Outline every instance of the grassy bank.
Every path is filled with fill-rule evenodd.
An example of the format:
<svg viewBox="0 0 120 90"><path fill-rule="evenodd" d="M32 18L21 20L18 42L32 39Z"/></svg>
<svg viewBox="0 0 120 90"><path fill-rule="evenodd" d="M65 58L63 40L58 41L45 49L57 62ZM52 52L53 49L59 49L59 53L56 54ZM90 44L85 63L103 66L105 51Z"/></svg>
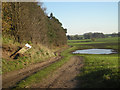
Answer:
<svg viewBox="0 0 120 90"><path fill-rule="evenodd" d="M57 62L49 66L48 67L41 70L35 74L29 77L24 80L23 80L18 84L16 88L23 88L27 87L28 88L33 84L41 82L43 78L45 78L50 74L51 74L57 69L64 64L69 60L71 56L74 56L68 52L70 52L74 50L75 49L77 48L75 47L71 47L73 48L70 48L61 53L61 54L64 58Z"/></svg>
<svg viewBox="0 0 120 90"><path fill-rule="evenodd" d="M35 45L34 43L34 45L30 42L26 42L22 43L14 42L15 41L11 38L3 38L2 42L3 41L2 45L3 43L2 47L3 45L2 56L2 73L4 73L12 71L21 69L26 67L30 65L35 63L42 62L45 60L46 60L51 57L55 57L54 53L55 49L50 49L42 45L38 44ZM16 59L14 59L10 58L10 54L11 55L17 50L25 45L27 43L28 43L33 47L30 49L26 52L25 52L23 56L19 57Z"/></svg>

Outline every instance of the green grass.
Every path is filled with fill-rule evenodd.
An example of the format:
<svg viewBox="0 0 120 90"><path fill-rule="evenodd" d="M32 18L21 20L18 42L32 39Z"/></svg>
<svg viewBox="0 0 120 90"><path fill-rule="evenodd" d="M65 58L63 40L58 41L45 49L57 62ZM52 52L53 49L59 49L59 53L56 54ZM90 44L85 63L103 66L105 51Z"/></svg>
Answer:
<svg viewBox="0 0 120 90"><path fill-rule="evenodd" d="M117 44L118 42L118 38L116 37L112 38L114 37L110 38L100 38L95 40L97 41L91 41L91 39L79 40L68 40L68 45L75 46L77 46L83 44L107 44L105 43L109 44L107 43L113 43ZM120 37L119 38L120 40ZM86 43L86 41L87 41L87 42Z"/></svg>
<svg viewBox="0 0 120 90"><path fill-rule="evenodd" d="M118 54L104 55L95 55L81 54L77 54L75 55L82 56L84 59L84 67L80 70L83 71L79 74L78 74L77 78L79 82L78 81L78 86L80 86L84 88L102 88L115 87L119 87L120 80L120 76L118 72ZM20 88L31 87L31 85L37 83L41 82L43 78L45 78L50 74L52 74L55 70L63 65L68 61L69 61L70 57L74 56L75 54L70 53L78 49L99 48L106 48L119 49L118 46L118 39L116 38L102 38L104 39L100 39L96 40L96 43L90 42L78 42L82 40L74 40L68 41L69 46L71 44L73 47L70 48L61 53L62 57L63 56L65 57L61 60L53 64L31 76L20 82L17 86L17 88ZM73 42L76 41L77 41L77 44Z"/></svg>
<svg viewBox="0 0 120 90"><path fill-rule="evenodd" d="M91 39L83 39L81 40L69 40L66 42L71 43L78 42L82 42L89 41L90 43Z"/></svg>
<svg viewBox="0 0 120 90"><path fill-rule="evenodd" d="M84 67L82 69L82 73L80 73L77 77L77 78L80 82L79 81L78 86L81 86L83 88L113 88L120 87L119 85L120 81L120 76L118 68L119 68L119 60L118 62L119 54L120 54L119 51L120 51L118 47L118 38L117 37L113 38L108 38L98 39L94 42L90 42L86 43L87 42L83 43L86 45L82 45L79 41L77 44L70 42L70 45L76 46L80 48L78 49L86 49L87 46L89 48L91 45L91 48L109 48L114 49L118 51L118 54L105 55L101 55L93 54L95 55L83 54L76 54L83 57L84 57Z"/></svg>
<svg viewBox="0 0 120 90"><path fill-rule="evenodd" d="M118 39L120 39L120 37L110 37L108 38L96 38L96 40L94 42L106 42L104 43L110 42L108 43L113 42L118 42ZM81 40L68 40L68 43L81 42L87 42L85 41L89 42L93 42L91 39L83 39Z"/></svg>
<svg viewBox="0 0 120 90"><path fill-rule="evenodd" d="M83 81L82 84L80 83L82 86L80 87L87 88L100 88L105 87L103 88L107 87L105 88L110 87L119 87L119 84L117 83L120 83L120 77L118 71L118 54L114 54L112 55L81 55L79 56L84 56L85 61L84 62L85 65L82 70L83 70L82 75L81 72L78 76L78 79L81 81Z"/></svg>
<svg viewBox="0 0 120 90"><path fill-rule="evenodd" d="M31 86L33 84L41 82L43 78L45 78L51 73L52 73L58 68L64 64L69 60L72 55L73 57L73 55L69 53L71 51L77 48L75 47L71 47L73 48L70 48L61 53L62 56L64 56L64 58L57 62L51 65L46 68L44 68L44 69L29 77L24 80L23 80L18 84L16 88L23 88L27 87L27 88Z"/></svg>
<svg viewBox="0 0 120 90"><path fill-rule="evenodd" d="M55 56L53 52L55 51L44 46L39 44L40 45L36 44L38 45L34 45L30 42L29 41L30 45L32 46L32 48L28 50L28 51L24 53L25 54L17 59L14 59L10 58L11 53L12 55L17 49L18 51L18 47L22 47L27 43L29 42L27 42L25 42L21 44L17 42L16 41L15 43L13 38L6 38L2 37L2 41L3 47L7 48L5 49L3 49L2 55L3 53L2 60L2 72L3 74L8 72L21 69L27 67L32 64L45 61L45 60L49 60L47 59L51 57L55 57ZM12 50L12 52L9 51ZM7 55L4 55L5 54Z"/></svg>

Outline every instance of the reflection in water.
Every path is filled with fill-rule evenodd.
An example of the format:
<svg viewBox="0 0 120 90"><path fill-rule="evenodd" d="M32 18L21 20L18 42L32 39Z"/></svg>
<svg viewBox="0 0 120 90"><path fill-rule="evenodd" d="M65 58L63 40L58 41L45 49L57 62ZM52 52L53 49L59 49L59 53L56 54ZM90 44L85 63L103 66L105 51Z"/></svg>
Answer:
<svg viewBox="0 0 120 90"><path fill-rule="evenodd" d="M85 49L83 50L77 50L72 53L75 54L107 54L118 53L116 52L112 49Z"/></svg>

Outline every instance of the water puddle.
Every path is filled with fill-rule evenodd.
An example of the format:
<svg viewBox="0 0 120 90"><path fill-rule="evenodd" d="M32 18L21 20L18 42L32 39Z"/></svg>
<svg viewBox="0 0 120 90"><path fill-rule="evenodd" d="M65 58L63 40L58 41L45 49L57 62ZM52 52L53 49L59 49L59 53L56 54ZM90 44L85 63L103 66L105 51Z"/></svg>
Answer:
<svg viewBox="0 0 120 90"><path fill-rule="evenodd" d="M116 52L112 49L86 49L82 50L77 50L71 53L76 54L109 54L118 53Z"/></svg>

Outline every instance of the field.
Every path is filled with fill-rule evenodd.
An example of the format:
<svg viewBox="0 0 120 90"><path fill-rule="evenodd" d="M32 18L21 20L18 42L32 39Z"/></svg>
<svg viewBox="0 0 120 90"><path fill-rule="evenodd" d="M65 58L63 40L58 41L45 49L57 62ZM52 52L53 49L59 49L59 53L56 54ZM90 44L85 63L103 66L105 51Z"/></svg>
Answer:
<svg viewBox="0 0 120 90"><path fill-rule="evenodd" d="M107 38L97 39L94 42L88 39L89 40L68 40L68 45L72 46L72 47L68 49L63 51L61 54L64 58L57 62L38 72L22 81L18 83L17 88L31 87L32 84L34 83L34 84L42 82L43 78L45 78L49 76L51 74L56 70L67 62L69 62L70 57L75 56L79 56L83 58L85 60L83 61L84 65L83 68L80 69L81 73L78 74L76 78L78 81L77 86L80 86L82 88L110 88L119 87L120 80L119 69L119 64L118 60L120 52L119 54L119 50L120 51L118 47L119 41L118 43L118 38L114 37L116 38ZM116 54L104 55L100 55L94 54L96 55L80 54L72 54L71 52L76 50L79 49L89 49L92 48L108 48L115 49L118 53Z"/></svg>
<svg viewBox="0 0 120 90"><path fill-rule="evenodd" d="M93 42L89 40L72 40L68 41L68 44L74 46L75 46L79 49L94 48L108 48L115 49L118 53L118 54L102 55L93 55L77 54L78 55L84 57L84 66L82 70L82 75L81 72L78 76L78 78L81 82L77 85L82 85L83 88L95 88L93 87L97 88L98 86L98 88L107 87L105 88L110 87L119 87L120 80L120 76L118 72L119 72L119 60L118 62L119 55L120 53L119 53L120 49L118 48L119 42L118 43L118 39L117 37L115 38L109 38L99 39L95 39L97 40Z"/></svg>

